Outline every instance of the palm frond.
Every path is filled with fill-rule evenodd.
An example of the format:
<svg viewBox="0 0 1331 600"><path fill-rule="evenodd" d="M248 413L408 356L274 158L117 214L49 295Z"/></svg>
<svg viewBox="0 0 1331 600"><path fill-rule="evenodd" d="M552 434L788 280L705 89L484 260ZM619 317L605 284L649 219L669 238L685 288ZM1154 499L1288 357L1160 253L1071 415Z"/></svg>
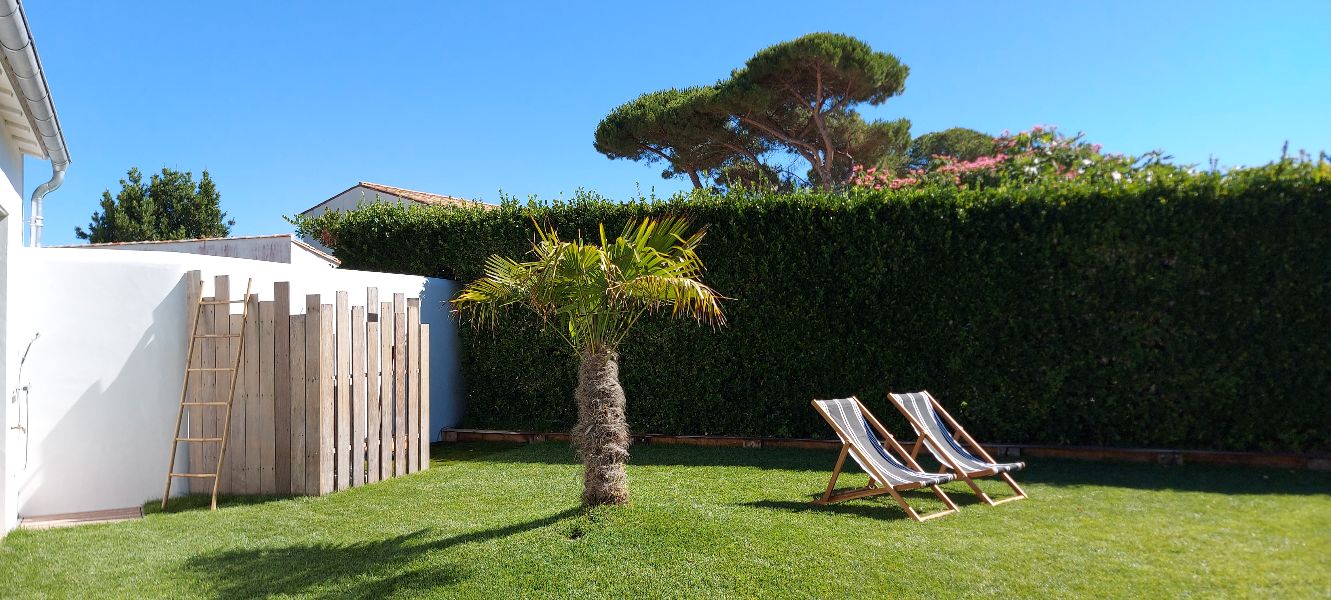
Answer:
<svg viewBox="0 0 1331 600"><path fill-rule="evenodd" d="M521 262L492 255L486 262L485 275L467 286L454 300L455 312L483 324L494 324L501 309L516 304L524 304L544 320L558 322L560 334L578 351L617 346L643 313L669 309L672 315L716 326L726 323L719 303L724 298L699 280L705 268L696 251L706 231L689 232L689 220L669 216L659 219L645 219L628 224L620 236L609 240L603 225L598 230L600 245L579 240L563 241L554 228L536 223L530 261Z"/></svg>

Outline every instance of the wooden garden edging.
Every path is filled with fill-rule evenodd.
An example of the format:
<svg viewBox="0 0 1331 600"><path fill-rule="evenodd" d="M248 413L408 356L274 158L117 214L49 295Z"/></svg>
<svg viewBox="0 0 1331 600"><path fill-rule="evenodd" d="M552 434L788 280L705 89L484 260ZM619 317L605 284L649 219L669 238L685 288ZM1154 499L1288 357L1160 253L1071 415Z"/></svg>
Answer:
<svg viewBox="0 0 1331 600"><path fill-rule="evenodd" d="M1091 447L1071 447L1017 444L985 444L995 457L1043 457L1101 461L1120 461L1177 465L1190 464L1204 464L1321 471L1331 471L1331 456L1279 453ZM691 436L648 434L634 434L634 444L678 445L756 448L795 448L836 450L843 445L837 440L719 436ZM570 440L570 434L467 429L444 429L443 442L488 441L521 443L566 442ZM915 441L902 439L902 445L911 445Z"/></svg>
<svg viewBox="0 0 1331 600"><path fill-rule="evenodd" d="M260 301L255 293L247 298L251 317L246 325L241 369L233 402L228 444L220 478L220 493L235 495L321 495L426 469L429 463L429 325L420 323L420 300L395 293L391 302L379 302L377 288L367 288L364 304L352 306L348 292L338 291L333 304L323 303L320 294L307 295L303 304L293 304L288 281L273 285L273 300ZM204 307L197 334L240 333L240 316L220 305ZM225 375L192 372L190 401L225 400ZM217 411L189 410L186 416L187 428L203 437L218 436L222 427ZM191 368L226 364L236 350L228 338L219 336L213 347L197 354ZM217 444L192 444L187 454L190 472L209 471L205 466L217 460ZM197 270L186 275L190 307L202 292L202 281ZM228 276L215 277L213 298L230 298ZM211 481L193 480L189 483L191 493L211 491Z"/></svg>

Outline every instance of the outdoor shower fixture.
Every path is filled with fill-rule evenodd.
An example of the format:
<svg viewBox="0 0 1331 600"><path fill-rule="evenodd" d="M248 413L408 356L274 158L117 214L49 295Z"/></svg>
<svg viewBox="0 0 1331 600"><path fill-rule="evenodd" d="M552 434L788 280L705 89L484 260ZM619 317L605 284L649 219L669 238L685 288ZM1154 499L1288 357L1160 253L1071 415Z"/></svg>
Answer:
<svg viewBox="0 0 1331 600"><path fill-rule="evenodd" d="M23 470L27 468L29 460L30 435L29 420L30 416L29 397L30 386L23 383L22 375L24 366L33 343L41 336L38 332L29 342L20 360L16 381L20 383L19 387L15 388L11 394L10 403L16 406L16 424L8 428L11 430L22 431L24 439L24 455ZM20 394L23 398L20 404Z"/></svg>

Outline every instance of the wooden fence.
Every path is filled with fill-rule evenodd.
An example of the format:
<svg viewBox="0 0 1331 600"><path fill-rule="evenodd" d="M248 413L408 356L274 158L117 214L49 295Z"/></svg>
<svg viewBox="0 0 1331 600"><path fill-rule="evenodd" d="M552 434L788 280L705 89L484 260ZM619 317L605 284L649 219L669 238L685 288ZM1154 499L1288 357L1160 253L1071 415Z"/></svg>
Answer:
<svg viewBox="0 0 1331 600"><path fill-rule="evenodd" d="M334 304L323 303L319 294L306 296L303 306L293 305L288 282L274 283L271 301L260 301L256 292L247 297L250 315L243 338L221 337L241 332L240 305L233 315L228 305L204 305L197 334L219 336L201 339L192 367L230 367L241 338L244 350L232 406L232 418L220 481L220 492L237 495L321 495L429 468L429 325L420 323L420 300L394 293L390 302L380 302L377 288L367 288L363 304L353 305L348 292L337 291ZM229 371L191 373L190 402L225 400ZM224 410L187 408L185 420L191 436L216 437L224 425ZM188 455L189 472L209 472L217 459L219 444L190 444ZM226 300L245 291L233 289L227 276L217 276L212 299ZM203 283L197 270L187 275L191 308L202 293ZM211 480L191 479L190 492L211 492Z"/></svg>

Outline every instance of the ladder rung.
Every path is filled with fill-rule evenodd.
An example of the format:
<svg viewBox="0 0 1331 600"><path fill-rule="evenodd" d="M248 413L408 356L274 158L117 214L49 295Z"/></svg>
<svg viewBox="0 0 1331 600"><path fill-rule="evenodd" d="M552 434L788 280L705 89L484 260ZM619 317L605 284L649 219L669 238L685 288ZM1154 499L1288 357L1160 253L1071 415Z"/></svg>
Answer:
<svg viewBox="0 0 1331 600"><path fill-rule="evenodd" d="M187 406L224 406L230 404L227 402L222 402L183 402L182 405Z"/></svg>
<svg viewBox="0 0 1331 600"><path fill-rule="evenodd" d="M236 303L241 303L245 302L244 298L239 300L215 301L202 301L198 304L205 305L220 305Z"/></svg>
<svg viewBox="0 0 1331 600"><path fill-rule="evenodd" d="M242 334L197 334L192 337L197 338L231 338L240 337Z"/></svg>
<svg viewBox="0 0 1331 600"><path fill-rule="evenodd" d="M233 367L216 367L198 368L192 367L187 369L187 371L232 371L236 369Z"/></svg>
<svg viewBox="0 0 1331 600"><path fill-rule="evenodd" d="M202 478L216 478L218 474L208 473L171 473L170 477Z"/></svg>
<svg viewBox="0 0 1331 600"><path fill-rule="evenodd" d="M177 441L194 442L220 442L224 438L218 437L192 438L188 438L176 437L175 440Z"/></svg>

